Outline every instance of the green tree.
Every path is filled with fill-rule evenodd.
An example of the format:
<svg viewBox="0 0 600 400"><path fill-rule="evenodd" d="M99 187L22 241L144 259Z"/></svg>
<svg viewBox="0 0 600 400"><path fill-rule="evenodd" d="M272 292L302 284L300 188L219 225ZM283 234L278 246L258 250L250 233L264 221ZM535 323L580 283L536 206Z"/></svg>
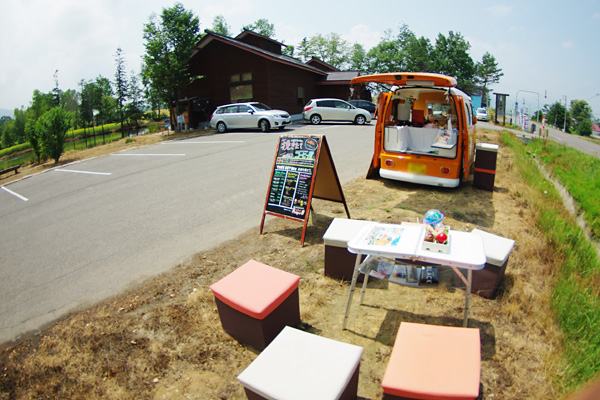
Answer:
<svg viewBox="0 0 600 400"><path fill-rule="evenodd" d="M378 44L369 50L367 54L368 61L368 70L372 73L382 73L403 71L403 56L400 50L400 44L398 40L389 29L384 32L384 36Z"/></svg>
<svg viewBox="0 0 600 400"><path fill-rule="evenodd" d="M35 118L33 114L29 114L28 117L25 128L26 135L38 164L41 162L42 154L42 149L40 137L42 130L41 119ZM39 128L38 125L38 120L39 121Z"/></svg>
<svg viewBox="0 0 600 400"><path fill-rule="evenodd" d="M341 69L345 67L349 60L350 48L348 43L335 33L324 36L318 34L302 41L298 48L298 55L305 61L307 61L314 57L336 68Z"/></svg>
<svg viewBox="0 0 600 400"><path fill-rule="evenodd" d="M36 125L41 142L42 153L54 159L55 163L58 163L60 158L64 151L64 145L66 138L66 134L71 125L71 113L65 110L61 107L55 107L43 115L38 121L38 125Z"/></svg>
<svg viewBox="0 0 600 400"><path fill-rule="evenodd" d="M368 63L367 52L361 44L355 43L352 47L350 54L348 59L349 69L353 71L358 71L365 74L368 70Z"/></svg>
<svg viewBox="0 0 600 400"><path fill-rule="evenodd" d="M405 67L406 71L423 72L431 70L431 55L433 48L429 40L425 37L417 38L412 32L405 37L402 44L405 58Z"/></svg>
<svg viewBox="0 0 600 400"><path fill-rule="evenodd" d="M592 117L592 109L586 101L582 100L572 100L570 104L570 113L573 120L573 127L575 131L579 133L579 125L584 121L591 121ZM590 124L589 131L589 135L584 135L587 136L591 135L591 122Z"/></svg>
<svg viewBox="0 0 600 400"><path fill-rule="evenodd" d="M124 110L124 106L127 99L128 93L128 84L125 69L125 60L121 48L118 48L115 55L116 70L115 75L115 92L117 99L117 104L120 126L121 124L121 130L122 138L124 138L125 134L123 127L123 123L125 118Z"/></svg>
<svg viewBox="0 0 600 400"><path fill-rule="evenodd" d="M0 134L1 148L7 148L12 146L16 144L13 133L14 120L8 116L5 120L5 117L2 117L2 125L0 125Z"/></svg>
<svg viewBox="0 0 600 400"><path fill-rule="evenodd" d="M482 89L482 104L487 105L488 101L487 88L491 85L499 82L500 78L504 75L501 68L499 68L495 58L490 53L486 52L483 56L481 62L476 63L476 68L475 79L477 84L481 85Z"/></svg>
<svg viewBox="0 0 600 400"><path fill-rule="evenodd" d="M143 92L139 85L139 80L132 70L128 89L130 102L127 105L127 111L128 119L132 120L137 128L139 120L143 117Z"/></svg>
<svg viewBox="0 0 600 400"><path fill-rule="evenodd" d="M433 72L440 73L456 77L458 86L468 94L474 93L475 85L474 81L476 69L474 61L469 54L470 44L465 40L461 34L450 31L447 37L440 33L437 38L436 43L432 51L432 62Z"/></svg>
<svg viewBox="0 0 600 400"><path fill-rule="evenodd" d="M43 93L36 89L33 93L31 105L26 111L25 116L25 135L31 146L38 163L40 162L43 155L42 147L40 137L41 128L38 130L37 126L38 122L45 113L55 106L55 99L51 93L47 94Z"/></svg>
<svg viewBox="0 0 600 400"><path fill-rule="evenodd" d="M272 39L275 37L275 30L274 25L270 23L267 19L259 19L251 24L243 27L244 30L249 30Z"/></svg>
<svg viewBox="0 0 600 400"><path fill-rule="evenodd" d="M231 36L230 26L226 23L225 17L221 15L218 15L213 19L213 23L212 30L216 33L227 36Z"/></svg>
<svg viewBox="0 0 600 400"><path fill-rule="evenodd" d="M14 116L13 133L12 133L16 143L19 144L26 142L25 127L26 121L26 117L25 110L16 108L13 113Z"/></svg>
<svg viewBox="0 0 600 400"><path fill-rule="evenodd" d="M152 15L149 22L144 29L144 36L146 53L143 58L142 73L158 96L169 106L172 126L174 124L174 112L178 106L180 89L190 82L191 78L188 67L191 53L194 46L200 40L199 27L199 20L191 11L186 11L181 3L177 3L171 8L162 9L160 22L156 20L156 16Z"/></svg>
<svg viewBox="0 0 600 400"><path fill-rule="evenodd" d="M577 127L576 131L578 135L587 137L591 136L592 132L592 124L591 120L587 119L583 119L585 120L580 121Z"/></svg>
<svg viewBox="0 0 600 400"><path fill-rule="evenodd" d="M550 105L547 115L547 119L548 123L562 130L565 126L568 133L571 124L570 121L571 119L569 113L564 105L559 102L555 102L554 104Z"/></svg>

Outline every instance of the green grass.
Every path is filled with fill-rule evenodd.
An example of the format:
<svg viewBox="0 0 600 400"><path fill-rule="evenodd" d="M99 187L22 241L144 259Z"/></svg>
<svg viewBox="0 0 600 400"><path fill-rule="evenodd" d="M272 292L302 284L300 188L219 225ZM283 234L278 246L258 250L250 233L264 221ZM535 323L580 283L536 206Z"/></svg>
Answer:
<svg viewBox="0 0 600 400"><path fill-rule="evenodd" d="M532 142L528 146L561 183L569 192L584 212L584 218L596 238L600 238L600 202L598 198L600 191L600 159L587 155L564 145L550 141L546 142L540 140Z"/></svg>
<svg viewBox="0 0 600 400"><path fill-rule="evenodd" d="M600 373L600 262L597 252L575 220L566 210L561 197L552 184L545 179L537 166L535 159L541 159L548 169L560 172L555 175L563 185L573 191L572 195L580 202L579 206L586 213L592 215L598 205L586 199L598 198L600 191L592 176L585 177L586 172L597 162L586 155L562 146L548 143L545 147L541 140L535 140L526 147L511 134L503 133L503 139L507 145L513 149L513 160L521 176L533 190L528 200L539 212L537 223L549 243L563 260L563 265L557 274L552 297L552 305L558 323L564 336L564 364L557 383L562 390L569 391L586 383ZM568 171L569 164L577 171Z"/></svg>

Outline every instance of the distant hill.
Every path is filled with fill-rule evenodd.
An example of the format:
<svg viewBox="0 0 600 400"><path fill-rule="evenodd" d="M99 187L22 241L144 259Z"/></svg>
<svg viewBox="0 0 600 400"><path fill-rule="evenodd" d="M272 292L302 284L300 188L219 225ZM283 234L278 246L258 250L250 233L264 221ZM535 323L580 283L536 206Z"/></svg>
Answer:
<svg viewBox="0 0 600 400"><path fill-rule="evenodd" d="M0 117L4 116L8 116L13 117L14 111L15 110L4 109L0 109Z"/></svg>

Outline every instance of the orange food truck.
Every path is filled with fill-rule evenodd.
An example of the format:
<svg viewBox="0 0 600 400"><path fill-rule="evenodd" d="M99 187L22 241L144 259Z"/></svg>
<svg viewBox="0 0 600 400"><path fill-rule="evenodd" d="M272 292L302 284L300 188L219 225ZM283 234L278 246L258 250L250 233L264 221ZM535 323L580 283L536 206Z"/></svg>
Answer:
<svg viewBox="0 0 600 400"><path fill-rule="evenodd" d="M427 73L397 72L360 76L352 79L351 84L374 82L392 86L389 92L381 93L377 106L377 118L375 126L374 153L369 171L368 178L378 174L383 178L443 187L457 187L468 175L471 170L475 152L475 122L471 101L468 95L456 88L457 82L455 78L441 74Z"/></svg>

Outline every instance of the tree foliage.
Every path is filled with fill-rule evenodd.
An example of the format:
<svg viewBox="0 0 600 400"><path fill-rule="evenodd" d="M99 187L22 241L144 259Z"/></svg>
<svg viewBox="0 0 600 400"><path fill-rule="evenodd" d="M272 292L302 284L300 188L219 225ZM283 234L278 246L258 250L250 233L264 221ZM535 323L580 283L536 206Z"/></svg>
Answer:
<svg viewBox="0 0 600 400"><path fill-rule="evenodd" d="M70 129L71 123L71 114L63 109L62 107L55 107L46 113L37 121L36 126L37 135L41 142L41 147L42 153L50 157L55 160L55 163L58 163L60 158L64 151L64 145L66 138L66 132Z"/></svg>
<svg viewBox="0 0 600 400"><path fill-rule="evenodd" d="M143 58L142 74L158 96L169 106L172 123L174 120L173 110L178 106L179 90L191 81L188 66L190 56L194 47L200 39L199 19L190 11L185 10L181 3L176 3L173 7L163 9L159 22L156 15L152 15L149 22L145 25L144 36L146 53Z"/></svg>
<svg viewBox="0 0 600 400"><path fill-rule="evenodd" d="M566 131L569 131L571 125L570 122L571 118L569 113L564 105L559 102L556 102L549 107L547 115L547 119L548 123L560 129L562 129L566 127Z"/></svg>
<svg viewBox="0 0 600 400"><path fill-rule="evenodd" d="M592 109L586 101L582 100L573 100L570 104L570 113L573 120L573 127L576 133L582 136L590 136L592 132L591 122L592 116Z"/></svg>
<svg viewBox="0 0 600 400"><path fill-rule="evenodd" d="M495 58L490 53L486 52L482 57L482 61L476 64L475 82L482 86L482 104L488 104L487 99L488 99L487 90L488 86L499 82L500 78L504 75L501 68L499 68Z"/></svg>
<svg viewBox="0 0 600 400"><path fill-rule="evenodd" d="M216 33L221 34L227 36L231 36L230 26L226 23L225 19L222 15L218 15L213 19L213 23L212 30Z"/></svg>
<svg viewBox="0 0 600 400"><path fill-rule="evenodd" d="M117 99L117 104L118 110L119 120L121 127L122 139L125 134L123 129L123 125L125 117L124 112L124 106L128 96L128 85L126 73L125 68L126 67L125 62L124 56L121 48L118 48L115 55L115 62L116 66L114 86L115 86L115 92Z"/></svg>
<svg viewBox="0 0 600 400"><path fill-rule="evenodd" d="M470 49L470 44L465 40L461 34L450 31L448 37L440 33L432 50L432 65L434 72L440 73L456 77L459 87L468 93L473 93L475 86L474 78L476 70L475 63L468 53Z"/></svg>
<svg viewBox="0 0 600 400"><path fill-rule="evenodd" d="M245 30L249 30L254 32L272 39L275 37L275 29L273 24L266 19L259 19L251 24L247 25L242 28Z"/></svg>
<svg viewBox="0 0 600 400"><path fill-rule="evenodd" d="M334 67L334 68L343 69L349 60L350 47L347 41L343 40L337 33L332 33L326 36L318 34L302 41L298 48L298 54L304 61L308 61L314 57Z"/></svg>

